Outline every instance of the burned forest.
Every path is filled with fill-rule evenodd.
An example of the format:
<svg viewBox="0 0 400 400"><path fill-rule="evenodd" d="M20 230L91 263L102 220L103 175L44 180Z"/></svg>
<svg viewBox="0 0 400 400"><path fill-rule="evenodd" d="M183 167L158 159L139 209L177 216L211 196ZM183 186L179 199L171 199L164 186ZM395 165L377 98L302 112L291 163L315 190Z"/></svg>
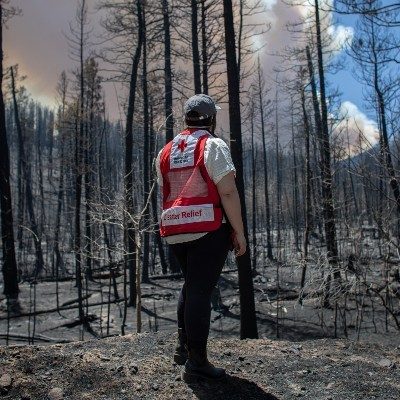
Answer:
<svg viewBox="0 0 400 400"><path fill-rule="evenodd" d="M160 332L170 334L176 331L176 310L182 279L180 267L159 231L162 192L157 181L155 161L160 149L185 127L182 108L187 98L198 93L210 94L220 106L215 133L229 145L235 167L248 251L240 258L230 253L212 297L210 337L221 339L258 339L298 341L317 339L342 339L400 346L400 264L399 5L394 2L369 1L163 0L84 0L68 1L71 13L64 25L51 27L65 45L63 69L52 59L46 59L59 78L53 82L48 76L48 93L38 93L36 74L17 54L12 35L26 41L28 25L19 36L20 20L36 17L22 1L0 0L0 201L1 208L0 345L48 345L139 333ZM57 15L57 4L48 7Z"/></svg>

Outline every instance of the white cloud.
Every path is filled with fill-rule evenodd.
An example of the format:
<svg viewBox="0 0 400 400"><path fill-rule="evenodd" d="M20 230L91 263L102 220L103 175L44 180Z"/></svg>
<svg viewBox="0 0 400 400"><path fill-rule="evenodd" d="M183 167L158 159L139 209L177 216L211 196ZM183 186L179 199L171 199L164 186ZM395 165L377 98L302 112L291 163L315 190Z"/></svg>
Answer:
<svg viewBox="0 0 400 400"><path fill-rule="evenodd" d="M376 122L368 118L356 105L349 101L345 101L341 105L338 116L341 120L336 126L334 130L336 144L341 146L347 154L355 155L375 145L379 140L379 131Z"/></svg>
<svg viewBox="0 0 400 400"><path fill-rule="evenodd" d="M341 25L330 25L327 29L327 33L330 37L332 41L331 46L331 50L335 53L339 53L350 44L353 38L354 34L354 30L352 27L348 27Z"/></svg>
<svg viewBox="0 0 400 400"><path fill-rule="evenodd" d="M267 10L270 10L276 5L277 1L278 0L263 0L263 4L265 5Z"/></svg>
<svg viewBox="0 0 400 400"><path fill-rule="evenodd" d="M322 35L326 35L329 42L330 40L329 50L333 52L333 55L340 53L351 41L354 35L354 29L351 27L338 24L335 24L333 17L333 0L322 0L320 3L320 18ZM302 4L297 5L298 14L305 19L304 27L305 33L310 27L314 30L315 20L315 6L313 1L307 0L303 0Z"/></svg>

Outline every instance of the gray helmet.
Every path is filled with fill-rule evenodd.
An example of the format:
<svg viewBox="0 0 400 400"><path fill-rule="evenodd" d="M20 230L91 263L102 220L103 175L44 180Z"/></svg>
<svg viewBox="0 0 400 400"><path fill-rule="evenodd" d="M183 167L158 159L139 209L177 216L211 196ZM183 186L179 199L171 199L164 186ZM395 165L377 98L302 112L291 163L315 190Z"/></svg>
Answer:
<svg viewBox="0 0 400 400"><path fill-rule="evenodd" d="M184 110L185 118L190 121L200 121L216 115L218 109L221 109L210 96L203 94L196 94L187 100L184 106Z"/></svg>

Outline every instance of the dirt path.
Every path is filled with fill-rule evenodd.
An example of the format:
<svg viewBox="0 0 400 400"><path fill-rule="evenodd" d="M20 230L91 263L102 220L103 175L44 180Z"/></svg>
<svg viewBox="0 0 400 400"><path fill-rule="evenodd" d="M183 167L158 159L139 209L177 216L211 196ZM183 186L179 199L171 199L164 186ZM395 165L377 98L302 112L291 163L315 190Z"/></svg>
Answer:
<svg viewBox="0 0 400 400"><path fill-rule="evenodd" d="M400 349L377 345L372 346L366 343L355 344L348 341L326 339L300 342L274 341L265 339L241 341L233 339L219 340L214 338L210 342L210 359L217 364L226 368L229 375L227 382L213 385L202 383L190 387L180 380L180 367L172 363L171 356L176 336L165 333L150 333L67 344L46 346L0 347L0 399L73 399L120 400L147 399L230 399L290 399L299 398L319 400L384 399L400 399Z"/></svg>

